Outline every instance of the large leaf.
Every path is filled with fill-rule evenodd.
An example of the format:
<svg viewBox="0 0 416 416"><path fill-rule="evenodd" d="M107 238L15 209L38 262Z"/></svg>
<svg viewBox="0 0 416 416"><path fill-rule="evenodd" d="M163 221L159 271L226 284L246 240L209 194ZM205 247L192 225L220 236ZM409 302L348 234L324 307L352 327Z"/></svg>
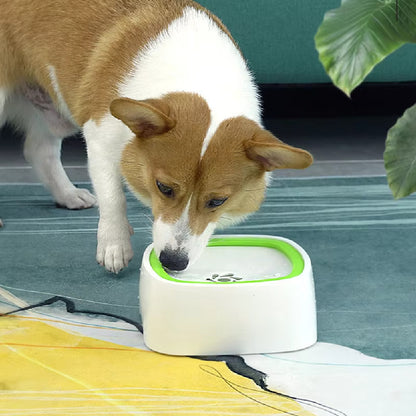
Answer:
<svg viewBox="0 0 416 416"><path fill-rule="evenodd" d="M416 0L343 0L340 8L332 10L326 13L324 19L315 36L315 44L319 54L319 58L326 71L336 86L349 95L354 88L360 84L376 65L391 53L407 42L416 42Z"/></svg>
<svg viewBox="0 0 416 416"><path fill-rule="evenodd" d="M388 132L384 157L385 166L389 185L395 198L402 198L416 191L416 104L407 110L404 114Z"/></svg>

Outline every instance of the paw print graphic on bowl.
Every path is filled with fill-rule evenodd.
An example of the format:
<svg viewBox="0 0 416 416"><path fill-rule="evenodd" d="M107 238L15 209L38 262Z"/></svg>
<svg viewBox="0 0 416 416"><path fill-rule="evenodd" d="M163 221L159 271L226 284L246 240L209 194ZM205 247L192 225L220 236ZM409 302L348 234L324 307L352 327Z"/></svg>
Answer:
<svg viewBox="0 0 416 416"><path fill-rule="evenodd" d="M235 276L234 273L228 273L224 274L212 274L212 276L206 279L207 281L223 283L232 283L243 280L243 278L241 277Z"/></svg>

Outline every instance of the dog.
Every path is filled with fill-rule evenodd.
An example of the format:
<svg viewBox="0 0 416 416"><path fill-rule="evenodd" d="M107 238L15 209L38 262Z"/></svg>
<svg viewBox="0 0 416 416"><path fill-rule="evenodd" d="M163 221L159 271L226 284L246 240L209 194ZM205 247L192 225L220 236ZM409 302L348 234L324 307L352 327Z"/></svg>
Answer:
<svg viewBox="0 0 416 416"><path fill-rule="evenodd" d="M263 128L258 90L240 50L227 29L217 17L195 2L185 0L0 0L0 125L8 121L25 133L24 154L45 186L49 189L57 204L70 209L88 208L98 203L97 262L115 274L127 266L133 255L130 239L132 229L127 219L123 180L140 201L151 207L154 219L153 228L154 249L164 268L180 272L197 260L215 229L241 221L261 206L271 171L284 168L304 169L312 163L312 156L306 151L283 143ZM78 131L82 132L87 148L89 172L95 196L86 190L76 188L67 177L60 160L61 140Z"/></svg>

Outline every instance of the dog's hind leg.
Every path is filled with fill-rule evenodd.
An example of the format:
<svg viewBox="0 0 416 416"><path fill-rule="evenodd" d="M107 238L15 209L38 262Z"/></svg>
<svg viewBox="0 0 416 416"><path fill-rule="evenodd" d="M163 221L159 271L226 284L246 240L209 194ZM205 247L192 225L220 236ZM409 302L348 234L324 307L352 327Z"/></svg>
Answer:
<svg viewBox="0 0 416 416"><path fill-rule="evenodd" d="M71 182L64 169L61 162L61 147L62 139L69 134L64 134L65 128L60 133L57 128L52 128L44 113L37 108L21 94L18 94L13 101L13 111L14 115L19 114L14 119L18 127L22 127L26 137L24 147L24 154L26 159L32 166L41 181L51 193L58 205L70 209L82 209L92 207L96 202L95 198L88 190L76 188ZM75 131L66 131L72 133Z"/></svg>
<svg viewBox="0 0 416 416"><path fill-rule="evenodd" d="M24 154L27 161L31 164L42 183L49 189L55 200L58 205L70 209L82 209L92 207L95 203L95 198L88 190L76 188L71 182L65 172L60 159L62 139L53 136L42 126L33 126L26 134L26 138L24 146Z"/></svg>

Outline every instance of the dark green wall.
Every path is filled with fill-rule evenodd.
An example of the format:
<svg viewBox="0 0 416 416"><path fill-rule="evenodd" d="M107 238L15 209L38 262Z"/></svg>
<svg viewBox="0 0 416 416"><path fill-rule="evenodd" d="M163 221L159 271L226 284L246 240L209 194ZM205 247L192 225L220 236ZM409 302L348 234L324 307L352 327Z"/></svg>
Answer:
<svg viewBox="0 0 416 416"><path fill-rule="evenodd" d="M221 18L236 39L256 76L259 83L317 83L330 81L320 64L314 45L314 36L327 10L339 7L341 0L200 0L199 3L206 7ZM374 82L401 81L410 81L416 79L416 45L406 45L387 58L373 72L366 80Z"/></svg>

